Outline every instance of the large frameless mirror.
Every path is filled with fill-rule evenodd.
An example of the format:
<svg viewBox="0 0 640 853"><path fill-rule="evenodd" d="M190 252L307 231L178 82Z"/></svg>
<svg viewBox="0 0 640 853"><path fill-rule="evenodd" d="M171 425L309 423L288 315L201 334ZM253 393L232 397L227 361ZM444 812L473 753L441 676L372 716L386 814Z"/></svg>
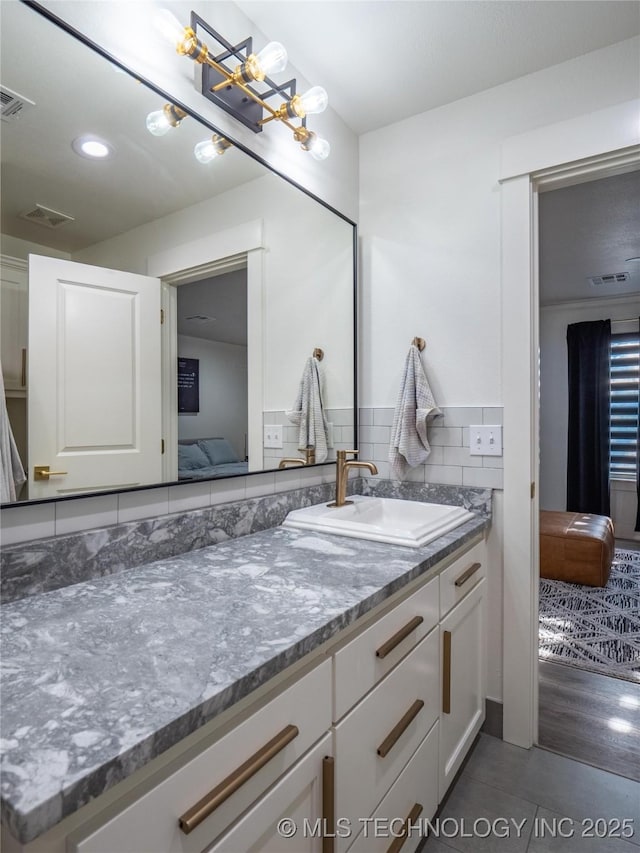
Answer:
<svg viewBox="0 0 640 853"><path fill-rule="evenodd" d="M354 444L354 225L233 145L206 163L193 156L196 145L212 138L212 130L190 115L164 135L154 135L146 128L148 115L163 110L166 100L32 8L16 2L1 4L2 131L1 274L2 370L8 416L27 478L15 500L37 500L274 470L284 457L306 457L292 414L307 360L321 349L319 367L328 432L327 462L335 458L335 450ZM23 33L29 33L30 55L56 57L46 67L30 61L23 48Z"/></svg>

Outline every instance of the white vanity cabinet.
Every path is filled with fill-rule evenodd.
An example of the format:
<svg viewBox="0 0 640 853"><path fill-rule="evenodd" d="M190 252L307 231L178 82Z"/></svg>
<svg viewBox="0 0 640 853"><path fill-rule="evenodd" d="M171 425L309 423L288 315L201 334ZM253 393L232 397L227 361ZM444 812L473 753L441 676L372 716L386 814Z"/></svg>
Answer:
<svg viewBox="0 0 640 853"><path fill-rule="evenodd" d="M367 616L308 655L294 669L273 678L253 701L249 698L207 725L195 740L172 748L173 754L138 780L126 780L119 796L114 789L25 847L8 845L6 853L247 853L358 853L362 851L413 851L422 840L415 827L405 838L400 830L432 817L484 721L486 545L482 539L435 568L426 581L417 578ZM374 818L385 819L393 832L376 836Z"/></svg>
<svg viewBox="0 0 640 853"><path fill-rule="evenodd" d="M441 691L439 798L442 799L479 731L485 718L486 646L486 549L477 546L442 573L440 581L441 620L439 628L442 666Z"/></svg>

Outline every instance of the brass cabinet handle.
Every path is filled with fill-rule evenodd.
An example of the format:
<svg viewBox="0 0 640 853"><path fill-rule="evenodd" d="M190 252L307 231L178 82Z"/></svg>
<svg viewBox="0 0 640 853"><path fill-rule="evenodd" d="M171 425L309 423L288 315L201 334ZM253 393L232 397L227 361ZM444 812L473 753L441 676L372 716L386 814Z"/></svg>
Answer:
<svg viewBox="0 0 640 853"><path fill-rule="evenodd" d="M386 853L398 853L406 841L410 828L415 822L423 811L423 806L417 802L412 808L404 823L402 833L397 836L389 847Z"/></svg>
<svg viewBox="0 0 640 853"><path fill-rule="evenodd" d="M384 758L389 752L413 720L424 706L424 701L420 700L416 700L388 735L377 749L378 756Z"/></svg>
<svg viewBox="0 0 640 853"><path fill-rule="evenodd" d="M189 834L215 810L274 757L288 745L299 733L298 727L289 724L280 732L187 811L179 819L179 826L184 834Z"/></svg>
<svg viewBox="0 0 640 853"><path fill-rule="evenodd" d="M27 380L27 367L26 362L27 352L26 348L22 348L21 355L21 386L26 388Z"/></svg>
<svg viewBox="0 0 640 853"><path fill-rule="evenodd" d="M479 562L474 563L461 574L454 582L456 587L460 587L476 572L481 568L481 563Z"/></svg>
<svg viewBox="0 0 640 853"><path fill-rule="evenodd" d="M451 714L451 631L443 631L443 693L442 708L444 714Z"/></svg>
<svg viewBox="0 0 640 853"><path fill-rule="evenodd" d="M60 476L67 475L68 471L50 471L48 465L44 466L34 466L34 481L44 481L48 480L52 476Z"/></svg>
<svg viewBox="0 0 640 853"><path fill-rule="evenodd" d="M416 628L424 621L423 616L416 616L378 648L375 653L378 658L383 659L394 649Z"/></svg>
<svg viewBox="0 0 640 853"><path fill-rule="evenodd" d="M323 821L322 853L334 853L335 821L335 767L334 758L330 756L323 757L322 772L322 799Z"/></svg>

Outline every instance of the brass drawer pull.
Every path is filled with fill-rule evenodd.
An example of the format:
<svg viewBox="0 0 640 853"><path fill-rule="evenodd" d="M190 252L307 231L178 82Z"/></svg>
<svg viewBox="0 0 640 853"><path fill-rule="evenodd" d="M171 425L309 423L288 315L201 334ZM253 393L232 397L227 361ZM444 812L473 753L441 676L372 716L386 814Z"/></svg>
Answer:
<svg viewBox="0 0 640 853"><path fill-rule="evenodd" d="M377 749L378 756L384 758L389 752L413 720L424 706L424 701L420 700L416 700L405 714L388 735Z"/></svg>
<svg viewBox="0 0 640 853"><path fill-rule="evenodd" d="M403 846L407 838L411 826L414 825L423 810L423 806L417 802L412 808L404 823L402 833L397 836L389 847L386 853L398 853Z"/></svg>
<svg viewBox="0 0 640 853"><path fill-rule="evenodd" d="M289 725L273 738L179 818L179 826L184 834L189 834L215 810L263 767L277 754L285 748L300 732L295 725Z"/></svg>
<svg viewBox="0 0 640 853"><path fill-rule="evenodd" d="M454 582L456 587L460 587L476 572L481 568L481 563L479 562L474 563L461 574Z"/></svg>
<svg viewBox="0 0 640 853"><path fill-rule="evenodd" d="M322 772L322 799L323 821L322 853L334 853L335 821L335 769L334 758L330 756L323 757Z"/></svg>
<svg viewBox="0 0 640 853"><path fill-rule="evenodd" d="M424 621L423 616L416 616L378 648L375 653L378 658L383 659L405 639L414 630Z"/></svg>
<svg viewBox="0 0 640 853"><path fill-rule="evenodd" d="M447 714L451 714L451 632L445 630L443 633L443 698L442 707L443 713Z"/></svg>

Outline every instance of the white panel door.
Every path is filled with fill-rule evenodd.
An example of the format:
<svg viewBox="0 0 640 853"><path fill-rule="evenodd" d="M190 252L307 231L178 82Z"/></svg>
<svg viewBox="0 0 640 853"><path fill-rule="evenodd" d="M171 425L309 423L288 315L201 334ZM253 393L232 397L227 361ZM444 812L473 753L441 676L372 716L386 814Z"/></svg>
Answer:
<svg viewBox="0 0 640 853"><path fill-rule="evenodd" d="M161 402L160 279L30 254L29 259L29 353L28 378L29 498L54 497L73 493L128 487L158 482L162 479L161 460ZM47 465L58 473L46 480L34 480L34 467Z"/></svg>

